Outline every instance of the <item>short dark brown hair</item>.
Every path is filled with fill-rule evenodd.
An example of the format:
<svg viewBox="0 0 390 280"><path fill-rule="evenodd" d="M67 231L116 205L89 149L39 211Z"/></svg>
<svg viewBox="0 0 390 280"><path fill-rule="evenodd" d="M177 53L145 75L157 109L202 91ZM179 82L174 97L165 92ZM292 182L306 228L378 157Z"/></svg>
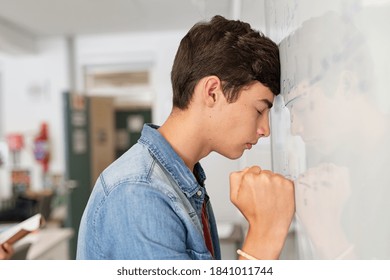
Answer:
<svg viewBox="0 0 390 280"><path fill-rule="evenodd" d="M221 16L214 16L210 22L200 22L194 25L182 39L175 57L171 73L171 79L173 90L173 106L182 109L186 109L191 101L195 86L205 76L216 75L222 82L223 91L229 103L236 101L242 88L257 80L267 87L276 95L280 93L280 70L279 49L275 43L260 32L253 30L249 24L238 20L228 20Z"/></svg>

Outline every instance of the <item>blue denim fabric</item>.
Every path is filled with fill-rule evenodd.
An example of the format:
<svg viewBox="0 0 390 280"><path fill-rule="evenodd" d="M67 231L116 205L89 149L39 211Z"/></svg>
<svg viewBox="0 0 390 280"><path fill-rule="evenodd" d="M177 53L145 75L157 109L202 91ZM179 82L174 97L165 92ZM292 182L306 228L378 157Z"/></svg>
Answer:
<svg viewBox="0 0 390 280"><path fill-rule="evenodd" d="M205 173L198 162L195 168L199 182L172 148L153 125L145 125L139 142L102 172L93 189L81 221L78 238L77 259L213 259L205 244L202 227L201 216L202 203L206 199L213 244L216 259L220 259L220 248L214 215L204 187Z"/></svg>

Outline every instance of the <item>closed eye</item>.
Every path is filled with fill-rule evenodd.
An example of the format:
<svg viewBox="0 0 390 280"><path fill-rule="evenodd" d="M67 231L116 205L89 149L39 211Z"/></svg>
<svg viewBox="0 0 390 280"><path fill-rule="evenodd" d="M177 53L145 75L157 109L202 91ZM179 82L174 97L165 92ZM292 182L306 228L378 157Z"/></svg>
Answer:
<svg viewBox="0 0 390 280"><path fill-rule="evenodd" d="M269 108L264 108L266 109L258 110L257 111L259 115L262 115L268 111L270 111Z"/></svg>

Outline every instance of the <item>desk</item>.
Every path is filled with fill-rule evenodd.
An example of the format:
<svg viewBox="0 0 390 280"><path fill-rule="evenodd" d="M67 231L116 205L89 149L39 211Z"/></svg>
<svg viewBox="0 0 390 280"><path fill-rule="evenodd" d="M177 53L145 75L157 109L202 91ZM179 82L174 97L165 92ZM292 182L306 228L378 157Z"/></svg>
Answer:
<svg viewBox="0 0 390 280"><path fill-rule="evenodd" d="M27 254L27 260L64 260L69 259L69 239L73 237L74 233L73 229L67 228L45 228L40 230L36 233L30 234L33 239L32 244Z"/></svg>

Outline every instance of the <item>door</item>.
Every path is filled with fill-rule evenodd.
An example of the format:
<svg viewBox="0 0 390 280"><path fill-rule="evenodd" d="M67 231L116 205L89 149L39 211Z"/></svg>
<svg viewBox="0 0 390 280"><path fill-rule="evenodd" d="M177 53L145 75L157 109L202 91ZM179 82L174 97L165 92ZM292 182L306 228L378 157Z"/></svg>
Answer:
<svg viewBox="0 0 390 280"><path fill-rule="evenodd" d="M117 109L115 113L116 139L116 145L115 149L116 157L118 158L132 146L137 142L141 135L143 124L152 122L152 113L150 107L140 107L142 108Z"/></svg>
<svg viewBox="0 0 390 280"><path fill-rule="evenodd" d="M89 101L87 97L76 94L65 93L63 96L64 100L65 141L66 173L66 179L73 183L73 188L70 190L68 200L68 214L65 222L65 226L70 227L74 229L74 235L70 241L70 246L69 251L71 260L76 258L77 239L80 221L89 197L91 186L90 152L89 113Z"/></svg>

